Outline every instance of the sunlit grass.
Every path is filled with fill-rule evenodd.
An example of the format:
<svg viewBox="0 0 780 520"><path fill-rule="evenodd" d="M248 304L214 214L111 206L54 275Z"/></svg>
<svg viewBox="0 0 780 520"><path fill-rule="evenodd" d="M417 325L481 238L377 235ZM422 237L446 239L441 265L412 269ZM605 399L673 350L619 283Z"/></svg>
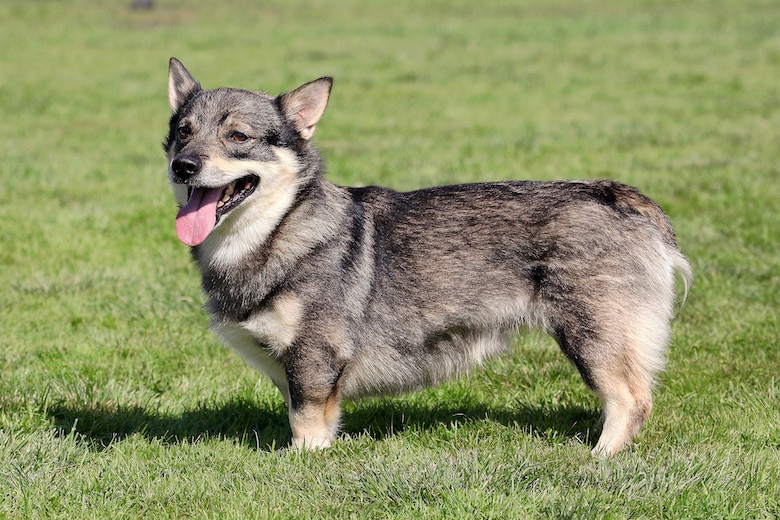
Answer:
<svg viewBox="0 0 780 520"><path fill-rule="evenodd" d="M780 291L780 152L780 4L766 1L666 2L338 2L225 3L156 1L151 11L132 11L128 2L6 0L0 6L0 470L0 518L354 517L393 518L652 517L773 518L780 515L778 295ZM346 404L343 433L330 451L314 454L289 453L286 411L277 392L209 334L197 273L173 231L175 205L167 187L161 143L167 122L166 73L169 56L178 56L207 88L225 85L280 92L325 74L335 76L334 96L315 137L334 182L410 189L434 184L502 179L611 178L638 186L667 209L695 272L695 285L675 325L667 370L659 385L654 413L631 452L606 461L590 457L600 406L550 339L535 333L520 334L514 353L441 387L394 398L367 399Z"/></svg>

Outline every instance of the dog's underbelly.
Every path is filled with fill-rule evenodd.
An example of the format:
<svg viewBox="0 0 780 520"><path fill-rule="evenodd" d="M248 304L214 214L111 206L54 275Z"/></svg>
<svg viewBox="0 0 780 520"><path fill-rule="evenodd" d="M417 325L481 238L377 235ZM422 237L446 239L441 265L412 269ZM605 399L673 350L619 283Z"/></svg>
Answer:
<svg viewBox="0 0 780 520"><path fill-rule="evenodd" d="M341 395L346 398L356 398L368 395L392 394L437 385L455 376L465 374L472 367L479 365L487 358L505 351L507 347L507 333L490 330L472 330L459 333L444 334L424 345L411 346L406 350L384 345L371 346L359 350L347 362L339 384ZM268 377L279 389L288 405L290 404L288 383L284 366L274 357L272 348L267 346L267 338L258 337L256 333L239 324L228 324L213 327L214 332L248 364Z"/></svg>
<svg viewBox="0 0 780 520"><path fill-rule="evenodd" d="M495 330L471 330L458 333L448 333L419 345L414 345L402 349L385 346L365 347L357 352L346 366L340 381L340 391L345 398L353 398L368 395L397 393L436 385L455 376L466 373L471 367L481 364L486 358L505 351L508 343L506 334Z"/></svg>

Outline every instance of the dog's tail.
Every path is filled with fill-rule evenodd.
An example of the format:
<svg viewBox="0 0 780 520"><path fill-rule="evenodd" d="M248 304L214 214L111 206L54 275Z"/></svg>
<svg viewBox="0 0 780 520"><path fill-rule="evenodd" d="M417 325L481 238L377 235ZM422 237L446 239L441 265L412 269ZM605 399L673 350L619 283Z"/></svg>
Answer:
<svg viewBox="0 0 780 520"><path fill-rule="evenodd" d="M680 311L684 306L693 283L693 273L691 265L684 255L676 248L671 252L672 258L672 264L674 268L683 281L684 288L680 302Z"/></svg>
<svg viewBox="0 0 780 520"><path fill-rule="evenodd" d="M634 188L619 184L613 184L611 187L617 199L645 217L659 232L667 250L672 266L683 281L684 288L681 300L680 310L684 305L693 282L693 272L690 263L680 251L677 245L675 233L670 220L663 210L651 199L645 196Z"/></svg>

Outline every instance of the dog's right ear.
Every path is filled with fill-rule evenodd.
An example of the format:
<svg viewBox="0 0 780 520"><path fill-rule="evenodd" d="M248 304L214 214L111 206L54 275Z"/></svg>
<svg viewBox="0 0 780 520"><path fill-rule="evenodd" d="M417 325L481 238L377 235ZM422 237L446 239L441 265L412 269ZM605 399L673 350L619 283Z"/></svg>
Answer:
<svg viewBox="0 0 780 520"><path fill-rule="evenodd" d="M332 77L323 77L305 84L293 91L282 95L279 98L284 116L291 122L302 139L309 140L313 134L316 126L324 112L327 105L333 82Z"/></svg>
<svg viewBox="0 0 780 520"><path fill-rule="evenodd" d="M172 112L177 112L181 106L197 92L201 89L200 85L191 75L180 61L172 57L169 62L168 92L169 102Z"/></svg>

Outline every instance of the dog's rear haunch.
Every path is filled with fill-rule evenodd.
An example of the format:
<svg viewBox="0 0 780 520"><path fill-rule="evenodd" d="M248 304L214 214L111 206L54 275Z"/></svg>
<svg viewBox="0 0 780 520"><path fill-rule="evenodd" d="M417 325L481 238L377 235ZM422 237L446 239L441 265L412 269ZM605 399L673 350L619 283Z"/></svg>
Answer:
<svg viewBox="0 0 780 520"><path fill-rule="evenodd" d="M310 140L329 98L332 79L320 78L281 96L228 88L204 91L179 61L171 58L169 73L170 128L164 147L169 159L168 175L180 208L175 227L200 269L214 331L243 358L271 378L287 401L294 446L314 449L329 446L339 429L341 400L362 395L404 391L438 383L506 349L513 332L523 326L539 327L554 337L590 388L603 400L603 431L593 451L610 455L627 447L651 411L654 380L664 361L675 299L675 269L681 273L687 290L691 279L691 267L677 248L669 219L655 203L632 188L612 181L552 182L501 182L437 187L404 193L378 187L346 188L327 182L323 163Z"/></svg>

